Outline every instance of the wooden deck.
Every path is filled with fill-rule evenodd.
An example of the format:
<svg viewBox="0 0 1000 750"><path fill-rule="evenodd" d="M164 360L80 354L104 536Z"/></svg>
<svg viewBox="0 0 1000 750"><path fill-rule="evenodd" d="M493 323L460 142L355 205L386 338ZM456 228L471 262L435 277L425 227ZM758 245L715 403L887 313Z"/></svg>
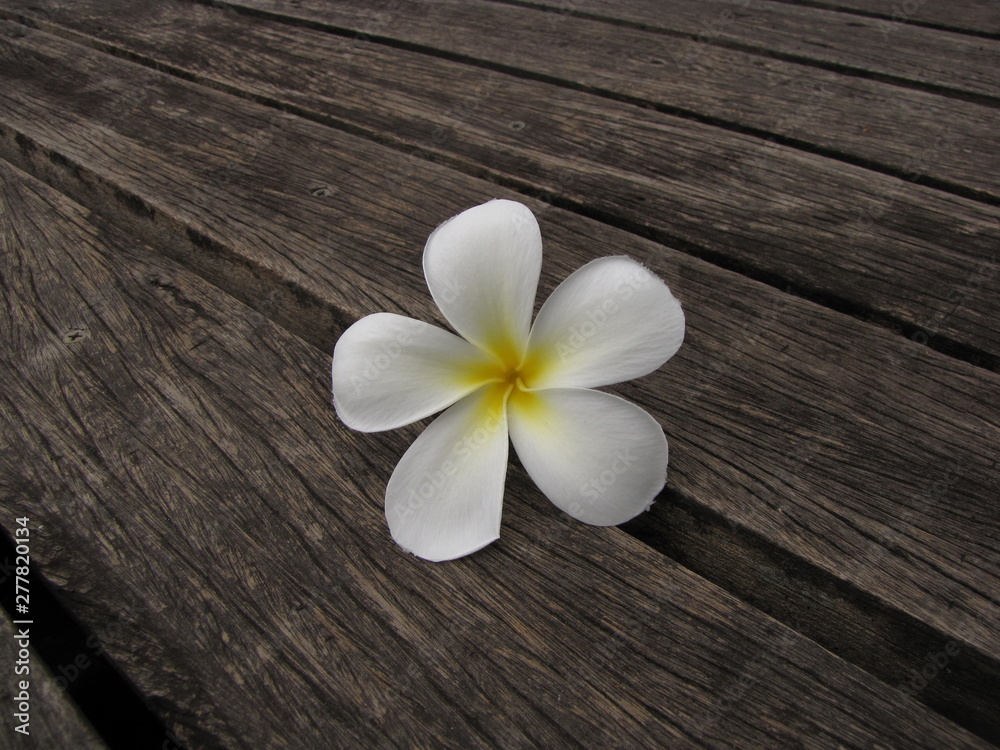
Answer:
<svg viewBox="0 0 1000 750"><path fill-rule="evenodd" d="M0 748L997 748L1000 736L1000 6L989 0L380 0L0 0L0 566L3 594ZM666 280L686 310L687 338L677 357L655 374L610 389L652 412L670 440L669 483L651 510L620 528L586 527L557 511L512 461L500 540L466 559L434 565L404 553L388 535L381 502L394 465L424 425L373 435L347 430L330 405L329 361L336 338L359 317L386 310L445 325L423 282L421 252L428 233L450 216L493 197L516 198L536 211L546 247L539 300L570 272L595 257L627 253ZM30 618L30 731L19 734L16 631ZM14 585L18 541L31 547L30 608L17 612Z"/></svg>

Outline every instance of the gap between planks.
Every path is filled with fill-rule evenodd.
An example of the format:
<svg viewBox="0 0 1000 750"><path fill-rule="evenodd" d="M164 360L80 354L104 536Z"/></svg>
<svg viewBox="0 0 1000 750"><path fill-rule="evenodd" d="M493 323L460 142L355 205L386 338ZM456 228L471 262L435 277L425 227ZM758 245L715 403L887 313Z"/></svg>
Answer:
<svg viewBox="0 0 1000 750"><path fill-rule="evenodd" d="M33 557L29 566L31 655L28 674L31 709L28 741L10 747L33 747L37 750L92 750L133 750L140 748L163 750L181 750L175 738L162 724L106 655L102 635L85 627L60 598L57 591L45 577ZM4 610L0 610L0 630L25 616L14 614L13 590L7 601L8 585L0 578ZM7 529L0 528L0 560L5 566L16 559L15 548ZM10 474L4 472L0 477L0 494L6 501L18 493ZM5 633L0 633L0 665L13 665L15 661L2 652L15 642ZM17 738L10 726L11 714L4 710L0 728L7 737ZM35 537L41 529L29 518L29 527Z"/></svg>
<svg viewBox="0 0 1000 750"><path fill-rule="evenodd" d="M551 0L484 0L561 16L570 15L610 25L693 40L705 44L798 64L993 106L1000 105L998 90L988 74L980 77L980 85L969 90L967 79L957 74L970 50L960 48L970 41L941 27L911 33L919 38L912 43L937 65L941 62L947 63L923 78L910 77L922 72L905 53L888 61L868 58L861 51L873 30L884 49L905 28L897 24L857 22L857 18L868 17L847 12L832 14L829 10L768 0L743 0L739 2L706 2L702 0L667 0L655 3L645 0L623 3L610 0L573 0L571 10ZM1000 54L1000 46L987 51L996 59ZM987 72L991 66L987 59L979 72ZM993 39L989 34L975 34L978 38ZM845 19L854 14L854 22Z"/></svg>
<svg viewBox="0 0 1000 750"><path fill-rule="evenodd" d="M910 5L911 12L904 11L902 3L897 0L880 0L873 2L866 0L842 0L838 2L824 2L820 0L773 0L778 2L864 16L871 18L964 34L979 36L990 39L1000 39L1000 19L989 2L970 2L966 3L950 2L943 7L937 3L919 3L915 9Z"/></svg>
<svg viewBox="0 0 1000 750"><path fill-rule="evenodd" d="M38 750L68 749L79 750L108 750L108 746L104 743L56 681L51 671L42 664L35 646L29 646L27 659L22 658L21 641L14 638L24 632L25 625L14 623L6 610L0 608L0 663L6 673L0 680L0 698L4 703L0 724L5 749L34 748ZM27 722L20 715L18 699L23 693L28 696ZM28 635L36 640L40 628L28 625ZM30 669L30 674L15 672L15 667L19 668L25 665ZM0 535L6 536L6 531L0 528ZM22 692L22 682L26 685Z"/></svg>
<svg viewBox="0 0 1000 750"><path fill-rule="evenodd" d="M368 34L361 19L325 20L327 14L321 6L298 5L293 15L272 0L180 0L213 8L224 8L243 15L415 53L498 72L664 113L733 132L758 138L909 181L919 181L933 188L993 205L1000 205L995 189L981 190L951 179L915 173L878 157L856 151L841 138L829 140L830 133L808 132L796 134L793 129L779 127L754 113L746 118L717 100L704 108L683 93L684 86L663 92L647 85L633 86L639 93L608 80L604 67L548 65L544 54L529 62L512 58L509 50L517 45L510 39L471 48L441 37L424 28L390 34L388 28ZM736 70L754 68L747 60L734 58L753 56L731 46L715 46L721 57L708 67L722 69L723 76L708 74L715 88L726 89L727 96L738 100L746 91L720 84ZM796 78L792 71L801 68L842 76L848 72L806 65L772 56L777 69L772 72L776 87L781 85L780 78ZM795 117L784 118L800 127L799 114L816 107L817 91L810 91L803 101L794 103ZM497 29L512 25L540 30L543 25L514 17L497 20ZM994 109L1000 100L958 96L957 100ZM653 58L654 66L645 66L645 77L654 80L662 73L662 60ZM545 13L540 10L484 0L500 8ZM859 80L888 85L894 83L876 76L852 76ZM578 22L575 15L555 14L560 23ZM643 53L652 54L658 49L654 44L636 44ZM942 95L933 85L912 92ZM821 75L814 84L821 95L827 82ZM620 55L622 50L607 49L596 57ZM600 47L602 35L589 40L586 47ZM544 38L526 42L532 48L544 47ZM487 29L468 29L479 39ZM699 76L699 71L682 71L689 77ZM701 52L683 52L699 59ZM450 28L452 19L445 19L444 25ZM685 36L677 39L693 42ZM356 25L342 25L354 20ZM827 120L828 127L838 127Z"/></svg>

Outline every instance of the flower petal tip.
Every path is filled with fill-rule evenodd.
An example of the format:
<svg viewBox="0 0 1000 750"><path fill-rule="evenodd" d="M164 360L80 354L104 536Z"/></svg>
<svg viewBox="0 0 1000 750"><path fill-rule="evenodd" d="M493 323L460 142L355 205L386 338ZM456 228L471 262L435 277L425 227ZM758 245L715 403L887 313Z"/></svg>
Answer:
<svg viewBox="0 0 1000 750"><path fill-rule="evenodd" d="M486 541L466 548L458 549L429 549L423 550L411 549L394 539L399 547L406 553L422 560L438 563L443 562L448 562L461 559L477 552L488 546L500 538L498 533L498 535Z"/></svg>

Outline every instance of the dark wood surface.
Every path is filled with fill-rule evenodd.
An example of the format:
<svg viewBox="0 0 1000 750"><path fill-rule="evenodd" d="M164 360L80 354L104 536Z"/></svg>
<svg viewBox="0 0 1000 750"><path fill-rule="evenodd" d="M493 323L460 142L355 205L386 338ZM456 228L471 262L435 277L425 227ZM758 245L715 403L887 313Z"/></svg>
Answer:
<svg viewBox="0 0 1000 750"><path fill-rule="evenodd" d="M776 74L735 60L710 79L700 70L674 64L654 78L608 52L615 65L600 67L609 84L635 91L650 85L689 85L696 113L706 111L723 83L734 88L723 97L740 114L731 130L649 108L661 98L632 105L567 88L565 84L585 84L583 63L573 68L575 78L557 86L481 67L503 57L486 57L479 66L458 67L446 59L380 45L359 45L326 31L298 28L183 2L129 3L123 12L109 12L107 3L89 0L31 16L51 31L112 52L177 67L204 84L294 110L303 117L355 132L501 182L784 288L838 309L927 337L935 348L959 352L995 369L1000 363L1000 333L992 323L1000 312L995 295L960 292L995 267L1000 234L1000 196L994 176L1000 169L1000 142L994 108L803 66ZM825 150L834 128L844 128L848 163L741 132L753 125L779 141L819 127L825 140L813 149ZM433 19L451 29L464 22L465 33L441 40L451 52L464 53L460 40L489 38L479 9L475 14ZM407 39L424 40L405 14L395 25ZM759 98L773 97L759 123L746 120ZM529 36L517 48L536 55L549 48ZM658 50L671 41L647 32L633 32ZM518 21L541 35L548 15ZM496 42L497 53L512 54L509 40ZM557 22L592 27L581 20L557 17ZM499 6L520 18L531 10ZM738 203L719 200L727 193L740 196ZM118 108L127 110L137 103L128 98ZM592 44L607 43L609 35L602 33ZM831 80L807 80L813 73Z"/></svg>
<svg viewBox="0 0 1000 750"><path fill-rule="evenodd" d="M935 28L948 29L995 39L1000 35L1000 17L992 0L968 0L957 3L932 3L920 2L904 5L894 0L811 0L807 5L862 14L878 19L898 23L908 23Z"/></svg>
<svg viewBox="0 0 1000 750"><path fill-rule="evenodd" d="M24 447L10 498L44 530L34 542L37 558L96 626L114 634L105 645L146 695L170 697L163 709L178 735L196 745L236 747L477 746L753 746L807 742L815 747L905 741L910 747L986 746L927 710L621 532L567 524L515 473L502 543L449 566L424 564L397 549L384 531L380 481L407 442L404 435L377 438L353 433L338 423L324 399L326 356L192 274L111 228L92 225L87 211L32 179L3 166L5 233L5 284L19 352L35 354L19 371L6 368L3 433ZM68 325L87 334L71 342L63 330Z"/></svg>
<svg viewBox="0 0 1000 750"><path fill-rule="evenodd" d="M56 682L60 674L53 675L39 659L33 647L28 646L29 656L21 655L21 642L14 637L23 633L24 625L13 625L5 613L1 613L0 619L0 662L13 673L15 666L26 666L31 672L9 674L0 685L0 697L6 710L0 714L0 730L3 734L5 747L32 746L40 748L79 748L83 750L106 750L106 746L67 696L62 685ZM19 706L22 694L28 695L28 719L21 718Z"/></svg>
<svg viewBox="0 0 1000 750"><path fill-rule="evenodd" d="M996 147L993 32L975 2L946 29L931 16L887 23L883 12L754 1L718 34L699 34L696 24L728 6L674 2L662 17L656 4L399 3L56 3L0 2L0 151L4 200L0 269L6 294L2 525L26 509L45 529L36 547L42 570L72 613L95 632L119 624L107 651L174 735L193 747L328 746L983 746L1000 741L1000 552L996 447L1000 442ZM338 334L363 314L387 310L441 323L421 278L420 248L433 227L455 212L497 195L526 201L539 215L546 251L540 299L574 268L597 256L627 252L665 278L684 305L689 331L682 351L659 373L613 389L651 411L671 440L670 483L651 511L621 529L592 529L560 517L516 467L509 480L501 542L462 562L435 567L404 555L389 539L379 505L391 468L420 428L363 437L339 425L329 404L328 358ZM896 125L868 135L861 115Z"/></svg>
<svg viewBox="0 0 1000 750"><path fill-rule="evenodd" d="M929 89L946 95L997 98L1000 88L995 72L1000 62L1000 44L987 42L966 33L948 33L939 28L928 29L916 24L910 25L883 20L790 3L771 3L748 0L637 0L623 5L612 0L573 0L573 12L597 20L628 24L665 35L687 37L775 58L825 67L843 73L886 80L898 85ZM557 1L496 0L558 13L561 7ZM907 7L919 6L924 3L912 2Z"/></svg>

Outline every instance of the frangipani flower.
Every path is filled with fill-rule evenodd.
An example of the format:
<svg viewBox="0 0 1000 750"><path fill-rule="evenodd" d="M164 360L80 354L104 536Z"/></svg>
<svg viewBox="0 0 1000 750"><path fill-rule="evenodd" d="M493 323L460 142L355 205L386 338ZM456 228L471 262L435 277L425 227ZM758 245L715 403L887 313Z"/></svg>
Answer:
<svg viewBox="0 0 1000 750"><path fill-rule="evenodd" d="M668 449L663 430L647 412L626 400L594 389L654 372L679 349L684 335L684 315L667 286L637 262L622 256L600 258L573 272L552 294L530 324L543 255L536 218L524 204L495 199L451 218L432 233L424 249L423 268L431 295L457 335L420 321L385 312L361 318L336 343L332 367L334 404L343 423L359 431L379 431L401 427L444 410L411 445L394 470L386 488L385 511L392 536L401 547L427 560L449 560L475 552L498 538L510 441L531 478L555 505L578 520L595 525L619 525L648 508L665 483Z"/></svg>

